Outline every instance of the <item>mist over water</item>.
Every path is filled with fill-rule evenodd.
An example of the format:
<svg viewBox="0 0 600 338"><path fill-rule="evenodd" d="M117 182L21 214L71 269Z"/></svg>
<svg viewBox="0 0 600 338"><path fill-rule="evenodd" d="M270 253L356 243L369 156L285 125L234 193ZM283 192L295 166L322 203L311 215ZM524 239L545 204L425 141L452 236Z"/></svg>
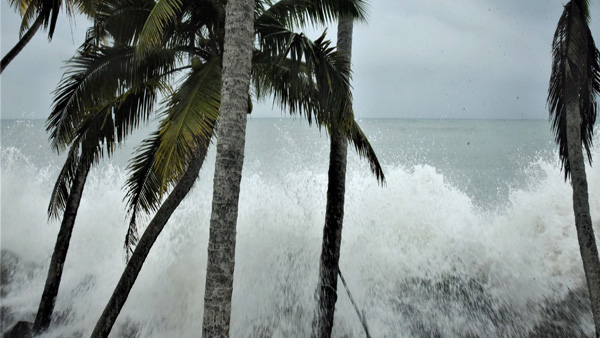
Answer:
<svg viewBox="0 0 600 338"><path fill-rule="evenodd" d="M364 310L372 337L541 337L545 336L584 337L592 335L593 325L575 231L570 188L558 166L547 121L363 120L361 124L385 167L386 186L378 186L366 163L349 150L344 230L340 266L358 306ZM305 337L310 331L324 218L329 144L325 131L309 128L304 121L250 119L239 212L231 337ZM19 320L34 319L60 222L47 222L46 207L62 159L49 152L41 121L2 121L1 165L2 331ZM214 164L213 148L192 191L176 211L156 243L113 330L113 337L196 337L201 333L206 259ZM122 189L127 157L143 135L135 135L114 157L91 171L79 210L57 302L56 323L46 337L89 337L125 266L123 244L127 226ZM340 282L334 329L334 337L359 337L365 334ZM600 169L588 166L590 208L597 235L600 216Z"/></svg>

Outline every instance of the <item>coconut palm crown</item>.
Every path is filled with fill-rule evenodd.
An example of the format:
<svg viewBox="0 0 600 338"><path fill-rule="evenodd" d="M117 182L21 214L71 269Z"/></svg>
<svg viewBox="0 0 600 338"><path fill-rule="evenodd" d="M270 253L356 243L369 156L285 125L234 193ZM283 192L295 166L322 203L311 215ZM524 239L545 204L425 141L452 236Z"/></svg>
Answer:
<svg viewBox="0 0 600 338"><path fill-rule="evenodd" d="M53 146L61 152L69 146L90 150L85 152L92 162L111 152L117 144L141 123L147 122L155 109L159 95L165 97L158 114L161 121L158 130L142 143L130 164L131 175L126 184L128 205L132 216L125 246L130 255L137 240L137 215L156 211L165 195L180 179L200 143L210 142L219 113L224 16L224 1L124 0L111 0L100 3L96 9L96 24L90 31L90 39L68 63L68 71L56 92L54 108L47 123ZM259 99L272 96L276 104L292 114L300 114L320 126L342 125L343 133L369 162L378 179L384 179L381 167L365 135L350 114L340 114L339 110L351 110L348 79L349 66L323 36L313 41L302 34L293 32L293 27L311 22L323 23L335 18L340 13L360 18L364 16L363 0L335 1L315 1L282 0L278 2L258 1L255 10L255 31L256 41L252 65L252 95ZM49 210L52 215L63 209L74 167L65 165L63 176L58 180ZM72 164L81 151L70 151Z"/></svg>
<svg viewBox="0 0 600 338"><path fill-rule="evenodd" d="M589 0L573 0L566 4L555 33L552 46L553 62L548 97L548 104L552 121L552 128L555 134L555 140L559 146L559 155L566 179L570 176L571 170L567 142L567 109L570 100L577 100L581 117L581 141L587 153L588 161L592 163L591 149L593 138L593 128L596 120L597 112L596 96L600 94L600 53L596 47L588 24L590 19L589 6Z"/></svg>

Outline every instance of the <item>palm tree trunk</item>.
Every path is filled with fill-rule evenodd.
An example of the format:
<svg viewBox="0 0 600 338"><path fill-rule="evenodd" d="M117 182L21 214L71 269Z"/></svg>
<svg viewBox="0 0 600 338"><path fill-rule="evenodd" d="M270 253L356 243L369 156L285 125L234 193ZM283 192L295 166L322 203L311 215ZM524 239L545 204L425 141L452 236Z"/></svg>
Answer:
<svg viewBox="0 0 600 338"><path fill-rule="evenodd" d="M202 337L228 337L229 333L235 259L236 228L238 212L238 205L244 153L246 124L253 40L254 0L228 0L226 7L226 12L221 99L221 111L218 123L218 135L211 218L210 223L204 303L203 328Z"/></svg>
<svg viewBox="0 0 600 338"><path fill-rule="evenodd" d="M341 245L344 210L345 184L347 157L347 140L333 127L331 133L331 143L326 212L319 271L318 294L318 306L313 326L313 337L331 337L337 294L337 279L339 272L339 261ZM349 65L351 58L353 22L351 18L341 18L338 25L338 51L343 54Z"/></svg>
<svg viewBox="0 0 600 338"><path fill-rule="evenodd" d="M313 337L330 337L332 332L334 315L337 298L337 279L339 272L339 261L341 244L344 209L345 181L347 149L347 140L334 129L331 134L331 143L326 212L319 271L318 294L318 306L313 333Z"/></svg>
<svg viewBox="0 0 600 338"><path fill-rule="evenodd" d="M0 75L8 65L22 50L30 41L41 26L43 22L43 16L40 15L34 22L32 26L28 30L25 34L17 43L2 59L0 63Z"/></svg>
<svg viewBox="0 0 600 338"><path fill-rule="evenodd" d="M206 157L208 141L206 145L200 146L195 154L181 179L157 212L148 226L136 247L109 301L96 325L91 337L95 338L108 336L121 310L125 303L132 288L153 245L163 229L172 214L191 189L198 176L199 172Z"/></svg>
<svg viewBox="0 0 600 338"><path fill-rule="evenodd" d="M63 270L78 209L91 164L82 159L80 159L70 191L68 199L52 257L44 289L38 311L35 320L33 328L34 332L42 332L47 329L50 324L59 288Z"/></svg>
<svg viewBox="0 0 600 338"><path fill-rule="evenodd" d="M596 337L600 337L600 261L591 219L588 198L588 189L583 152L581 145L581 118L579 105L577 94L574 99L570 101L567 107L567 142L573 192L573 205L575 217L575 223L577 231L579 246L591 301L591 305L596 331Z"/></svg>

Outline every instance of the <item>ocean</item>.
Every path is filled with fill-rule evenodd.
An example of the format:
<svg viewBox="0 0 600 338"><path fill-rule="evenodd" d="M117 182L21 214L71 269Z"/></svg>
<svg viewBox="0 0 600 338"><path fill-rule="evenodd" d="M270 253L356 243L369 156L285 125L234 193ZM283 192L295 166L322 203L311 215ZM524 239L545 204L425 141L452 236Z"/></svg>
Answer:
<svg viewBox="0 0 600 338"><path fill-rule="evenodd" d="M590 337L594 329L575 230L570 184L564 181L548 121L362 119L361 124L385 169L386 185L379 186L367 163L349 148L345 214L340 267L358 307L363 311L372 337ZM231 337L308 337L311 327L325 207L329 144L327 133L301 119L249 119L239 213ZM51 152L42 120L1 120L1 243L2 253L1 320L3 332L20 320L34 320L60 222L47 220L46 210L53 185L64 158ZM215 153L213 147L192 191L172 217L154 247L113 330L112 337L199 337L201 332L207 247ZM123 246L127 223L123 189L128 159L148 128L131 136L116 153L91 171L82 199L56 305L55 323L45 337L89 337L125 266ZM346 292L340 282L333 337L364 337L363 329ZM600 231L600 169L588 166L591 213L597 235ZM600 153L596 146L592 153L597 161Z"/></svg>

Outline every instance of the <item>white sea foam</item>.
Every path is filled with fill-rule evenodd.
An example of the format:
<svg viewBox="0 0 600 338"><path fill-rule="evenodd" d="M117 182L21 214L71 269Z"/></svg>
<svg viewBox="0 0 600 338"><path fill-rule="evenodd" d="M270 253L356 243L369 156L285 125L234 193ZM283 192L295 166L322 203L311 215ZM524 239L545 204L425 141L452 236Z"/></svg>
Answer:
<svg viewBox="0 0 600 338"><path fill-rule="evenodd" d="M502 208L483 208L432 165L386 166L387 185L380 187L365 169L348 171L341 268L358 305L364 310L373 337L452 336L523 336L545 320L543 308L569 298L569 291L581 288L584 281L574 225L570 189L556 164L540 159L524 167L529 183L510 190ZM231 336L236 337L307 337L311 324L324 217L327 175L323 168L297 163L295 169L266 176L259 158L250 161L243 178L239 217ZM136 329L140 337L196 337L201 330L204 284L212 186L212 161L208 162L191 193L172 217L152 251L114 329L117 337ZM47 337L89 335L124 268L123 243L126 227L122 188L126 175L119 165L104 165L91 172L81 204L57 302L61 323L51 330ZM12 314L13 321L30 317L36 312L59 223L46 221L46 206L58 167L36 163L17 148L2 148L2 249L15 254L21 261L11 272L14 281L3 290L2 306ZM340 283L334 337L362 336L362 328ZM597 235L600 218L600 169L588 168L592 217ZM584 333L593 331L591 315L584 311L573 324Z"/></svg>

